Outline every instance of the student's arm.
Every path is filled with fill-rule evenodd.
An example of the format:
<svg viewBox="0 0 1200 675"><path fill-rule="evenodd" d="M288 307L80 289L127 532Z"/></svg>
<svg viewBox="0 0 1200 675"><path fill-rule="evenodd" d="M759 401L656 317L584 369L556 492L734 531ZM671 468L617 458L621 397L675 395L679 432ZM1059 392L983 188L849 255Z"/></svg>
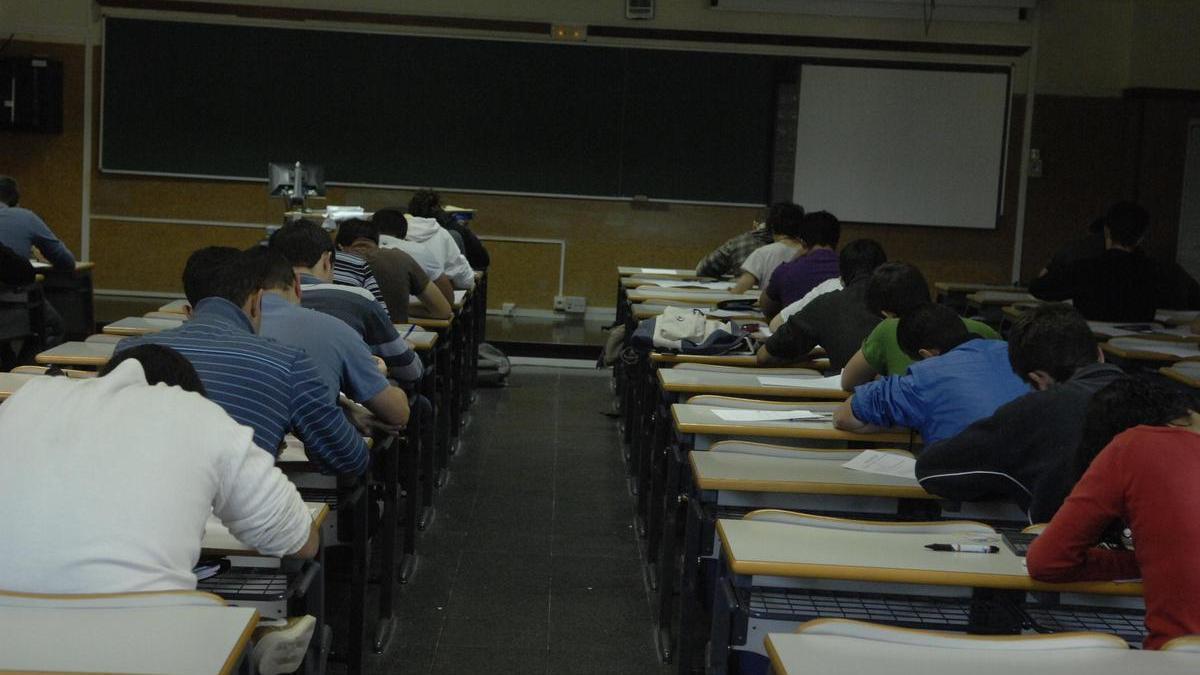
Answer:
<svg viewBox="0 0 1200 675"><path fill-rule="evenodd" d="M758 281L756 277L751 273L743 269L743 270L731 289L731 293L744 293L753 287Z"/></svg>
<svg viewBox="0 0 1200 675"><path fill-rule="evenodd" d="M925 420L925 406L911 375L901 376L890 376L858 387L853 395L835 411L834 424L839 429L869 433L897 426L913 428L919 428Z"/></svg>
<svg viewBox="0 0 1200 675"><path fill-rule="evenodd" d="M1104 530L1123 513L1126 471L1121 466L1121 447L1125 440L1117 439L1099 454L1043 532L1031 545L1026 559L1028 572L1034 579L1049 582L1128 579L1140 577L1140 573L1132 551L1100 549L1096 547Z"/></svg>
<svg viewBox="0 0 1200 675"><path fill-rule="evenodd" d="M730 241L726 241L717 248L704 257L696 266L696 274L700 276L719 277L731 271L732 265L732 258Z"/></svg>
<svg viewBox="0 0 1200 675"><path fill-rule="evenodd" d="M880 374L868 361L861 348L850 359L841 374L841 388L846 391L852 391L858 386L872 381Z"/></svg>
<svg viewBox="0 0 1200 675"><path fill-rule="evenodd" d="M407 424L410 412L407 397L403 390L394 386L389 386L362 404L383 422L397 429L403 427Z"/></svg>
<svg viewBox="0 0 1200 675"><path fill-rule="evenodd" d="M770 285L764 287L760 293L759 302L760 309L767 318L772 318L776 316L782 307L781 301L776 297L772 297Z"/></svg>
<svg viewBox="0 0 1200 675"><path fill-rule="evenodd" d="M454 293L453 283L447 275L443 274L439 276L432 282L441 293L444 299L449 303L453 303Z"/></svg>
<svg viewBox="0 0 1200 675"><path fill-rule="evenodd" d="M272 556L291 555L304 558L316 556L318 545L317 533L308 510L296 488L275 466L273 455L253 445L251 432L245 427L233 427L228 448L222 453L217 492L214 498L213 511L235 537L265 555Z"/></svg>
<svg viewBox="0 0 1200 675"><path fill-rule="evenodd" d="M33 243L41 253L56 269L75 270L76 261L71 253L59 238L55 235L41 218L34 214L30 213L34 225L33 236Z"/></svg>
<svg viewBox="0 0 1200 675"><path fill-rule="evenodd" d="M1077 264L1071 264L1050 269L1043 275L1031 281L1029 285L1029 293L1038 299L1050 301L1066 300L1074 297L1077 292Z"/></svg>
<svg viewBox="0 0 1200 675"><path fill-rule="evenodd" d="M444 237L440 237L445 263L445 273L451 280L455 288L464 289L474 289L475 281L474 272L467 259L458 248L449 233L443 229Z"/></svg>
<svg viewBox="0 0 1200 675"><path fill-rule="evenodd" d="M916 478L926 491L950 500L971 501L997 497L1016 497L1021 504L1029 504L1033 496L1032 485L1023 485L1013 474L1011 463L1029 459L1028 447L1034 430L1028 421L1034 412L1027 408L1031 405L1036 406L1039 397L1023 397L1002 406L990 417L976 421L957 435L926 447L917 457Z"/></svg>
<svg viewBox="0 0 1200 675"><path fill-rule="evenodd" d="M348 337L342 350L341 390L353 401L360 403L393 432L404 426L408 420L408 403L404 392L390 384L384 376L387 372L386 362L384 366L384 372L380 373L378 366L381 360L374 356L354 331L347 328Z"/></svg>
<svg viewBox="0 0 1200 675"><path fill-rule="evenodd" d="M421 288L417 294L428 316L437 319L446 319L451 317L453 312L452 305L443 292L432 281L426 281L425 285ZM447 278L443 275L441 279L445 281L446 287L450 289L450 297L453 298L453 290Z"/></svg>
<svg viewBox="0 0 1200 675"><path fill-rule="evenodd" d="M308 356L302 354L292 366L291 409L291 425L299 439L304 443L307 454L329 472L359 475L367 469L369 461L368 450L359 433L349 422L335 403L335 397L320 379L316 367Z"/></svg>
<svg viewBox="0 0 1200 675"><path fill-rule="evenodd" d="M817 328L810 319L809 313L801 311L790 318L780 326L756 353L756 360L759 365L767 365L794 362L807 355L817 344L819 339Z"/></svg>

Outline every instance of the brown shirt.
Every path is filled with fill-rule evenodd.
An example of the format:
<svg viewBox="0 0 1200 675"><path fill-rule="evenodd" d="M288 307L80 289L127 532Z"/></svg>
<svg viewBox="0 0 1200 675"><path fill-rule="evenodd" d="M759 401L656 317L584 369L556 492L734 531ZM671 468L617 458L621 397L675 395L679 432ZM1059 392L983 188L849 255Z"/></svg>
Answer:
<svg viewBox="0 0 1200 675"><path fill-rule="evenodd" d="M401 250L380 248L365 255L372 268L380 289L390 317L393 322L400 323L406 322L408 318L409 296L418 294L431 282L426 274L412 257Z"/></svg>

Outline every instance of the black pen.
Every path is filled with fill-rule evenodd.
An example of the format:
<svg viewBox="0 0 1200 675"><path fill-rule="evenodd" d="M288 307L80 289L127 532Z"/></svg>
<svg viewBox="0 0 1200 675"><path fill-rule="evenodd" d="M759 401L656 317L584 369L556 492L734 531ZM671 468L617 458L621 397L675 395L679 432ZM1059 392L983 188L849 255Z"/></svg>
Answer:
<svg viewBox="0 0 1200 675"><path fill-rule="evenodd" d="M971 544L952 544L935 543L928 544L924 547L934 551L953 552L986 553L999 553L999 547L995 545Z"/></svg>

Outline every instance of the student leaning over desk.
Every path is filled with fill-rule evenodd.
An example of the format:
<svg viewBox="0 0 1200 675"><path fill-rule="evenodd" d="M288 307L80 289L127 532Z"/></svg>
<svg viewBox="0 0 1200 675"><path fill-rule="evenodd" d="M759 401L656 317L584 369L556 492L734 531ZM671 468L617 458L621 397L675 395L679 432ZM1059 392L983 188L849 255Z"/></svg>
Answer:
<svg viewBox="0 0 1200 675"><path fill-rule="evenodd" d="M1142 579L1146 611L1146 648L1155 650L1174 637L1200 633L1200 488L1200 419L1188 398L1154 383L1128 378L1112 383L1093 397L1077 463L1084 473L1043 533L1033 541L1026 560L1031 577L1048 582ZM1132 535L1132 551L1107 533L1127 525ZM1104 443L1110 434L1129 424L1139 424ZM1107 539L1108 548L1098 546Z"/></svg>

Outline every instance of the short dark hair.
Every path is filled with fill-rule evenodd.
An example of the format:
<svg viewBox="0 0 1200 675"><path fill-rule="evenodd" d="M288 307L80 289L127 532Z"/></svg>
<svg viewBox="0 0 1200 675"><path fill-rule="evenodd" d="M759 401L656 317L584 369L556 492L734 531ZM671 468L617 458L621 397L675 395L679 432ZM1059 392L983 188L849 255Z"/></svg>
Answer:
<svg viewBox="0 0 1200 675"><path fill-rule="evenodd" d="M15 179L6 175L0 175L0 202L12 207L18 206L20 196L17 183Z"/></svg>
<svg viewBox="0 0 1200 675"><path fill-rule="evenodd" d="M866 293L868 307L872 313L878 314L885 311L898 315L906 314L915 307L930 301L930 294L928 284L919 269L912 265L902 262L887 262L878 266L872 274Z"/></svg>
<svg viewBox="0 0 1200 675"><path fill-rule="evenodd" d="M972 338L961 318L955 311L947 306L927 302L902 315L897 326L897 342L903 352L913 359L919 359L919 349L937 349L940 353L944 353Z"/></svg>
<svg viewBox="0 0 1200 675"><path fill-rule="evenodd" d="M1076 452L1076 478L1082 476L1096 456L1121 432L1138 425L1165 426L1175 419L1187 416L1194 407L1193 401L1187 394L1162 384L1136 377L1125 377L1112 382L1095 393L1089 401L1083 425L1080 443Z"/></svg>
<svg viewBox="0 0 1200 675"><path fill-rule="evenodd" d="M438 193L430 189L421 189L414 193L408 205L408 213L417 217L434 218L442 210L440 198Z"/></svg>
<svg viewBox="0 0 1200 675"><path fill-rule="evenodd" d="M261 288L265 290L290 289L295 282L295 273L293 267L287 259L279 252L266 246L258 245L246 250L243 254L247 265L255 268L255 276L261 279Z"/></svg>
<svg viewBox="0 0 1200 675"><path fill-rule="evenodd" d="M377 210L372 217L372 221L377 225L381 234L387 235L403 239L407 236L408 226L407 220L402 209L395 207L390 207Z"/></svg>
<svg viewBox="0 0 1200 675"><path fill-rule="evenodd" d="M1096 342L1084 317L1075 309L1067 305L1054 303L1039 305L1023 313L1008 331L1008 346L1009 360L1013 370L1022 379L1028 381L1028 373L1039 370L1048 373L1056 382L1063 382L1069 379L1078 368L1098 362Z"/></svg>
<svg viewBox="0 0 1200 675"><path fill-rule="evenodd" d="M857 239L845 245L839 255L839 274L844 283L848 284L857 279L871 275L877 267L887 262L886 254L882 246L877 241L870 239Z"/></svg>
<svg viewBox="0 0 1200 675"><path fill-rule="evenodd" d="M357 239L368 239L378 244L380 235L380 230L378 224L370 220L360 219L350 219L341 222L335 240L336 244L343 247L350 247Z"/></svg>
<svg viewBox="0 0 1200 675"><path fill-rule="evenodd" d="M1111 207L1105 217L1105 228L1113 241L1127 247L1134 247L1139 243L1146 233L1149 223L1149 214L1143 207L1131 202L1119 202Z"/></svg>
<svg viewBox="0 0 1200 675"><path fill-rule="evenodd" d="M822 246L837 247L840 235L840 223L834 215L826 211L819 211L805 214L800 225L798 237L811 247L816 246Z"/></svg>
<svg viewBox="0 0 1200 675"><path fill-rule="evenodd" d="M102 377L108 374L125 361L132 359L138 361L141 365L148 385L163 383L169 386L178 386L186 391L194 392L207 397L206 390L197 372L191 363L177 351L169 347L156 344L143 344L116 353L97 374Z"/></svg>
<svg viewBox="0 0 1200 675"><path fill-rule="evenodd" d="M292 266L313 268L325 253L334 254L334 244L328 233L320 226L309 221L301 220L286 224L272 234L269 240L270 248L282 254Z"/></svg>
<svg viewBox="0 0 1200 675"><path fill-rule="evenodd" d="M202 300L209 297L227 297L229 269L240 255L240 251L234 247L211 246L194 251L186 262L182 279L185 294L189 303L193 308ZM241 306L245 299L234 304Z"/></svg>
<svg viewBox="0 0 1200 675"><path fill-rule="evenodd" d="M790 202L777 202L770 206L766 220L766 227L771 233L795 238L799 238L801 224L805 216L804 210L799 206Z"/></svg>

